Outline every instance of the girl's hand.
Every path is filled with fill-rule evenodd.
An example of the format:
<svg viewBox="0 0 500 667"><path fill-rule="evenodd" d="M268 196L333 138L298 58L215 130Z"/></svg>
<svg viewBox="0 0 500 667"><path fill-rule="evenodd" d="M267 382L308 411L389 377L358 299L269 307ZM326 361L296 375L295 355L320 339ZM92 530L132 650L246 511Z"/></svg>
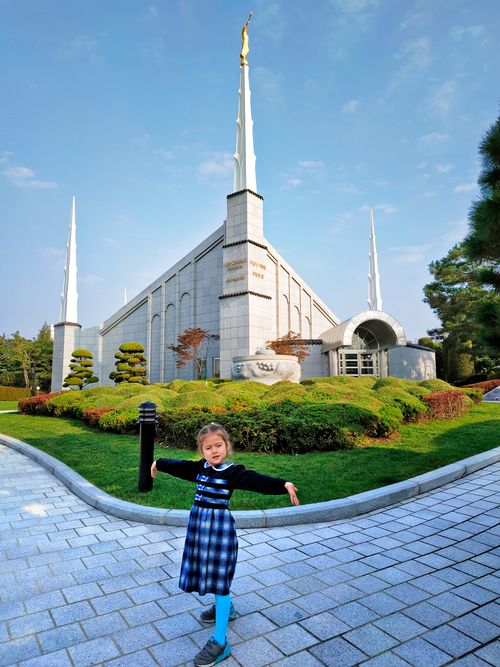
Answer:
<svg viewBox="0 0 500 667"><path fill-rule="evenodd" d="M296 494L297 494L298 490L294 485L294 484L290 482L286 482L284 486L285 486L286 489L290 496L291 503L296 506L300 505L299 499L298 498Z"/></svg>
<svg viewBox="0 0 500 667"><path fill-rule="evenodd" d="M156 461L154 461L151 467L151 476L152 478L156 478L157 474L157 470Z"/></svg>

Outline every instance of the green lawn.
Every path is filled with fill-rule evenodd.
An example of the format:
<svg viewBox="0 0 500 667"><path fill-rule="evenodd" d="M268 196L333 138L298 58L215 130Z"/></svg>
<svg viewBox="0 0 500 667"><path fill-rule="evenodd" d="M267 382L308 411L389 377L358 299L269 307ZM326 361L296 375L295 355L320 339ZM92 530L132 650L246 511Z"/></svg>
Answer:
<svg viewBox="0 0 500 667"><path fill-rule="evenodd" d="M347 451L298 455L273 455L236 453L232 459L258 471L286 478L294 482L299 489L299 496L303 504L339 498L403 480L472 455L494 448L500 444L500 405L484 403L473 407L469 416L456 419L404 426L400 428L401 436L386 440L368 440L363 446ZM0 418L0 432L23 440L63 461L87 479L105 491L117 497L137 503L159 507L187 509L191 506L194 488L192 484L160 473L155 481L153 492L142 494L137 491L138 437L106 434L89 429L77 420L38 417L16 414L2 414ZM261 509L288 505L288 497L265 496L236 490L231 505L233 509ZM196 458L195 452L156 447L155 457Z"/></svg>
<svg viewBox="0 0 500 667"><path fill-rule="evenodd" d="M18 406L18 401L0 401L0 411L3 410L17 410Z"/></svg>

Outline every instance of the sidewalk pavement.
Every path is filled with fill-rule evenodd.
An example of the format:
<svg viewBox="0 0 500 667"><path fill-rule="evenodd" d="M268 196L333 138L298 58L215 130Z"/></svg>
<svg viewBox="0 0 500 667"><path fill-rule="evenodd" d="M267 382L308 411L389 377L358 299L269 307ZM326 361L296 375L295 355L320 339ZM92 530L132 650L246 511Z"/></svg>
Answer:
<svg viewBox="0 0 500 667"><path fill-rule="evenodd" d="M416 667L500 665L500 463L496 463L471 475L423 495L358 518L334 522L261 529L241 529L239 561L233 587L234 602L240 616L230 624L228 636L234 655L223 663L226 667L297 667L365 665L369 667L411 665ZM211 633L197 621L201 610L213 601L179 591L177 581L185 528L136 523L110 516L87 505L34 461L9 448L0 447L0 666L46 667L102 665L108 667L141 667L191 665L193 657Z"/></svg>

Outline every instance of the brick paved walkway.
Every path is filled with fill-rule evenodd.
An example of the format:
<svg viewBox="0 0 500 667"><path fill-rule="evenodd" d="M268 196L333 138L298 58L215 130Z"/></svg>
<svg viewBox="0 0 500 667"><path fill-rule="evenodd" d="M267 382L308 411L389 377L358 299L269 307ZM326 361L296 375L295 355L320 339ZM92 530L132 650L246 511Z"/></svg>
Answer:
<svg viewBox="0 0 500 667"><path fill-rule="evenodd" d="M233 589L240 617L230 624L229 637L234 655L223 666L260 667L266 665L297 667L362 665L396 667L409 664L416 667L500 665L500 508L500 463L441 489L355 520L268 529L240 530L240 557ZM196 621L201 608L212 601L180 592L176 585L185 529L137 524L103 514L78 499L37 463L12 450L0 445L0 666L45 667L104 665L108 667L141 667L191 665L193 656L211 633Z"/></svg>

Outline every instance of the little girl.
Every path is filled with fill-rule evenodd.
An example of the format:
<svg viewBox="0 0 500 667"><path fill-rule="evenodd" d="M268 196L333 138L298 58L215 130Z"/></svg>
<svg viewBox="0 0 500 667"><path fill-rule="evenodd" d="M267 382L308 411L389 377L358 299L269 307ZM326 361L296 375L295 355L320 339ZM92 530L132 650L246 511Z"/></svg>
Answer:
<svg viewBox="0 0 500 667"><path fill-rule="evenodd" d="M204 647L195 657L194 664L198 667L206 667L214 665L229 657L231 649L226 637L228 621L237 615L231 602L230 589L235 570L238 546L233 517L229 510L229 501L235 489L247 490L273 495L289 493L292 504L299 505L296 486L283 479L260 474L226 460L232 449L228 434L221 424L212 423L205 426L199 431L197 440L199 453L203 458L199 461L190 461L160 458L152 464L151 475L156 478L157 470L198 484L189 519L181 567L179 587L186 592L211 593L215 594L215 606L201 614L200 621L209 624L215 620L215 632Z"/></svg>

